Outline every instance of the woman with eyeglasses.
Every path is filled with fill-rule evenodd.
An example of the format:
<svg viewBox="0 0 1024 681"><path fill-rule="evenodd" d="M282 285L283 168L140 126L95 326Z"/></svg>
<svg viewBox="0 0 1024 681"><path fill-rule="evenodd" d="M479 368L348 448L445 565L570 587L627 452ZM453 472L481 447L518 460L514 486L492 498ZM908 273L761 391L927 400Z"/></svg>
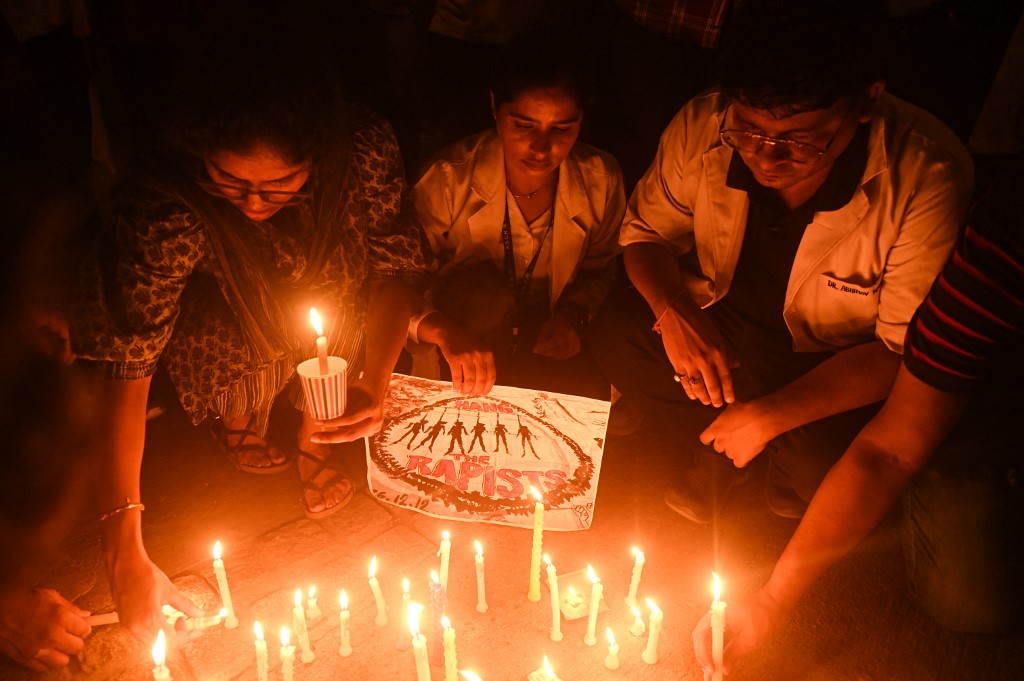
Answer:
<svg viewBox="0 0 1024 681"><path fill-rule="evenodd" d="M447 147L414 187L418 215L439 265L438 280L430 292L433 306L411 324L411 340L436 344L445 359L455 388L466 394L486 394L495 383L608 398L610 387L582 349L583 328L614 282L618 230L626 205L619 164L608 154L577 141L593 88L593 72L584 50L559 29L542 29L522 34L506 46L494 72L490 98L496 127Z"/></svg>
<svg viewBox="0 0 1024 681"><path fill-rule="evenodd" d="M196 609L148 558L141 537L140 468L143 450L147 396L158 362L165 368L192 423L208 423L221 451L241 471L276 474L296 462L301 488L300 504L307 516L317 519L340 509L353 497L353 485L338 468L331 445L356 441L379 430L386 387L420 297L413 288L424 270L420 236L406 195L399 150L388 125L367 111L344 103L333 80L321 74L323 60L276 32L219 37L217 44L201 52L180 78L164 143L140 163L116 194L110 225L85 269L72 322L72 342L79 361L97 375L97 394L105 407L106 457L97 492L108 572L121 621L143 639L161 626L160 605L169 604L191 615ZM318 426L307 413L294 380L296 364L313 356L315 335L308 318L312 306L323 316L330 354L348 360L347 410L342 417ZM295 442L278 447L267 436L270 410L278 396L304 411Z"/></svg>

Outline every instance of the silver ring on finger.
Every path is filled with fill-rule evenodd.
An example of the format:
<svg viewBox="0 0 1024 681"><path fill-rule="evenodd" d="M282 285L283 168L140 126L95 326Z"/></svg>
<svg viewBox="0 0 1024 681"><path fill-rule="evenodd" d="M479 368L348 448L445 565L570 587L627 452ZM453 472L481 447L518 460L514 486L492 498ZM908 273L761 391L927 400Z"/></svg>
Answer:
<svg viewBox="0 0 1024 681"><path fill-rule="evenodd" d="M682 373L677 373L673 375L673 380L676 382L681 384L688 379L688 374L684 372Z"/></svg>

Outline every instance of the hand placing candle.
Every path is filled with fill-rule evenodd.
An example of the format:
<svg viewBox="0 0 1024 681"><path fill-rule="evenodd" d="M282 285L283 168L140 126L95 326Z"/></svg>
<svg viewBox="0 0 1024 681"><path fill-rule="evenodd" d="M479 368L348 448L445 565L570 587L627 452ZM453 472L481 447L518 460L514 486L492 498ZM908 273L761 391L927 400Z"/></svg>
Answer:
<svg viewBox="0 0 1024 681"><path fill-rule="evenodd" d="M320 317L315 308L310 308L310 322L317 334L316 345L316 352L318 360L318 367L321 375L327 375L329 372L329 368L327 344L327 340L323 333L323 329Z"/></svg>
<svg viewBox="0 0 1024 681"><path fill-rule="evenodd" d="M649 664L655 664L658 660L657 648L663 617L663 613L653 601L649 598L645 600L651 611L648 643L642 654L643 661Z"/></svg>
<svg viewBox="0 0 1024 681"><path fill-rule="evenodd" d="M605 659L604 663L606 667L611 670L617 669L619 665L618 654L619 646L616 642L612 631L610 627L606 627L606 631L609 642L608 654Z"/></svg>
<svg viewBox="0 0 1024 681"><path fill-rule="evenodd" d="M440 581L446 592L448 587L448 578L450 554L451 546L450 535L448 531L443 531L439 550L437 554L440 558L440 564L439 573Z"/></svg>
<svg viewBox="0 0 1024 681"><path fill-rule="evenodd" d="M268 677L268 661L267 644L264 638L264 633L260 624L257 620L254 624L256 663L258 681L267 681Z"/></svg>
<svg viewBox="0 0 1024 681"><path fill-rule="evenodd" d="M232 629L237 627L239 623L234 611L231 597L226 576L226 572L224 564L221 558L221 544L219 540L214 544L213 553L214 560L213 565L220 592L223 605L227 612L227 616L225 620L225 628Z"/></svg>
<svg viewBox="0 0 1024 681"><path fill-rule="evenodd" d="M348 601L346 593L343 589L339 595L340 614L339 612L340 635L340 642L339 653L343 658L351 655L352 651L350 633L350 614L348 608Z"/></svg>
<svg viewBox="0 0 1024 681"><path fill-rule="evenodd" d="M445 673L445 681L458 681L457 676L458 672L457 665L457 658L455 644L455 632L447 616L442 616L441 620L443 629L443 642Z"/></svg>
<svg viewBox="0 0 1024 681"><path fill-rule="evenodd" d="M538 602L541 596L540 591L540 567L542 552L544 507L542 497L536 488L531 485L530 490L536 501L534 507L535 514L528 595L528 599L532 602Z"/></svg>
<svg viewBox="0 0 1024 681"><path fill-rule="evenodd" d="M369 573L369 584L374 596L377 609L377 614L374 622L381 627L388 625L388 619L387 610L379 584L379 580L375 577L377 562L376 556L373 556L370 566Z"/></svg>
<svg viewBox="0 0 1024 681"><path fill-rule="evenodd" d="M476 552L475 563L476 569L477 591L478 602L476 608L477 612L483 613L487 611L488 607L486 600L485 584L484 561L482 546L478 540L475 543Z"/></svg>
<svg viewBox="0 0 1024 681"><path fill-rule="evenodd" d="M171 676L169 670L165 665L166 647L166 641L164 631L161 629L158 633L155 644L152 649L152 655L154 662L153 677L155 681L171 681Z"/></svg>
<svg viewBox="0 0 1024 681"><path fill-rule="evenodd" d="M603 586L593 570L592 566L588 565L588 576L593 585L589 609L588 625L584 639L584 643L589 646L596 645L596 624L599 606L603 593Z"/></svg>
<svg viewBox="0 0 1024 681"><path fill-rule="evenodd" d="M299 643L301 651L301 660L305 665L311 662L316 658L311 648L302 601L302 593L301 589L296 589L294 599L293 624Z"/></svg>
<svg viewBox="0 0 1024 681"><path fill-rule="evenodd" d="M721 583L718 574L713 571L713 601L711 607L712 653L714 668L712 679L716 681L722 681L724 657L724 634L726 623L726 602L720 600Z"/></svg>
<svg viewBox="0 0 1024 681"><path fill-rule="evenodd" d="M626 604L632 608L638 606L637 597L637 593L645 560L645 556L643 552L635 547L632 550L635 556L635 562L632 571L631 579L628 593L625 599Z"/></svg>
<svg viewBox="0 0 1024 681"><path fill-rule="evenodd" d="M411 646L411 637L409 632L408 613L408 608L410 600L409 587L409 580L404 577L402 583L403 591L402 602L400 614L400 628L395 648L401 651L408 650Z"/></svg>
<svg viewBox="0 0 1024 681"><path fill-rule="evenodd" d="M425 637L420 633L419 626L419 616L423 609L423 606L414 602L409 604L407 620L408 619L417 673L417 681L430 681L430 670Z"/></svg>
<svg viewBox="0 0 1024 681"><path fill-rule="evenodd" d="M282 673L283 681L293 681L294 675L294 659L295 647L290 645L290 639L288 627L282 627L280 634L281 646L279 653L282 665Z"/></svg>
<svg viewBox="0 0 1024 681"><path fill-rule="evenodd" d="M552 614L552 626L549 632L551 640L556 641L561 641L563 637L560 627L561 616L560 611L559 591L556 570L546 554L542 557L546 565L546 569L551 600Z"/></svg>

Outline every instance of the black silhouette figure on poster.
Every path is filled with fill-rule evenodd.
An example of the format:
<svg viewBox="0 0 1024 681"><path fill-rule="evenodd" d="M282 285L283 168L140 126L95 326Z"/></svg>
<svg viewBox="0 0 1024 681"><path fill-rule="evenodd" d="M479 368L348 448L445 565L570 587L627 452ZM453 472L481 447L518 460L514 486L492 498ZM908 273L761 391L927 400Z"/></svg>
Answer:
<svg viewBox="0 0 1024 681"><path fill-rule="evenodd" d="M519 428L517 433L521 438L521 442L523 449L522 457L525 457L527 444L529 446L530 450L537 459L540 458L536 451L532 442L532 433L526 425L522 423L522 420L517 413L517 419L519 423Z"/></svg>
<svg viewBox="0 0 1024 681"><path fill-rule="evenodd" d="M414 444L415 440L418 435L429 422L425 414L419 421L411 423L401 437L391 442L392 445L402 441L408 436L410 437L409 442L410 445Z"/></svg>
<svg viewBox="0 0 1024 681"><path fill-rule="evenodd" d="M447 455L452 453L457 441L461 453L464 454L466 453L462 438L463 434L469 432L465 427L461 419L461 412L458 412L456 419L448 433L450 437L449 448L445 454Z"/></svg>
<svg viewBox="0 0 1024 681"><path fill-rule="evenodd" d="M472 452L476 443L479 442L482 450L486 452L486 446L482 439L483 434L485 434L487 430L486 425L483 424L480 419L480 414L478 411L476 423L472 429L473 436L468 449L468 453Z"/></svg>
<svg viewBox="0 0 1024 681"><path fill-rule="evenodd" d="M494 431L495 435L495 441L494 452L498 452L499 443L503 444L506 454L509 454L508 444L506 437L508 430L506 426L500 422L500 417L496 416L496 423Z"/></svg>
<svg viewBox="0 0 1024 681"><path fill-rule="evenodd" d="M440 434L444 433L447 422L443 420L447 409L445 408L438 420L430 428L427 434L413 450L417 449L425 444L429 440L428 450L432 452L433 445Z"/></svg>

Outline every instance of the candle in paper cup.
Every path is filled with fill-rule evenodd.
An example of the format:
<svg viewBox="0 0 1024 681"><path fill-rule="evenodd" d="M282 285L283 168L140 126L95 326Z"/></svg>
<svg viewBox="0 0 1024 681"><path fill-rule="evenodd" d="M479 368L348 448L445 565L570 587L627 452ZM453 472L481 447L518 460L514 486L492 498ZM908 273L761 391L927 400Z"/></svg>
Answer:
<svg viewBox="0 0 1024 681"><path fill-rule="evenodd" d="M589 646L596 645L596 625L599 607L603 592L603 586L593 570L592 566L588 565L588 576L592 583L592 590L589 610L588 625L584 639L584 643Z"/></svg>
<svg viewBox="0 0 1024 681"><path fill-rule="evenodd" d="M559 590L556 570L546 553L542 558L546 564L547 577L551 600L552 616L552 625L549 632L551 640L556 641L561 641L563 637L560 627L561 613L560 613Z"/></svg>
<svg viewBox="0 0 1024 681"><path fill-rule="evenodd" d="M458 681L457 676L458 671L457 666L457 658L455 644L456 636L449 619L446 615L441 617L443 632L443 642L445 673L445 681Z"/></svg>
<svg viewBox="0 0 1024 681"><path fill-rule="evenodd" d="M257 620L254 624L255 646L256 657L257 677L258 681L267 681L268 677L268 661L267 644L264 638L264 633L260 624Z"/></svg>
<svg viewBox="0 0 1024 681"><path fill-rule="evenodd" d="M302 593L301 589L296 589L294 599L295 606L293 610L293 627L295 630L301 650L301 660L305 665L311 662L315 659L315 655L311 649L302 601Z"/></svg>
<svg viewBox="0 0 1024 681"><path fill-rule="evenodd" d="M323 333L323 329L320 317L315 308L310 308L310 322L317 334L316 345L316 351L318 362L319 371L321 375L325 375L329 373L329 368L327 344L327 340Z"/></svg>
<svg viewBox="0 0 1024 681"><path fill-rule="evenodd" d="M374 622L381 627L388 625L388 619L387 610L380 587L379 582L375 575L376 571L377 561L376 556L373 556L370 566L369 573L369 584L374 596L377 609L377 614Z"/></svg>
<svg viewBox="0 0 1024 681"><path fill-rule="evenodd" d="M606 631L609 642L608 653L604 662L606 668L613 670L618 668L619 664L618 656L619 646L615 640L613 633L610 627L606 627Z"/></svg>
<svg viewBox="0 0 1024 681"><path fill-rule="evenodd" d="M712 679L716 681L722 681L724 656L724 634L726 623L726 602L720 599L721 583L718 574L713 571L713 601L711 607L712 653L714 668Z"/></svg>
<svg viewBox="0 0 1024 681"><path fill-rule="evenodd" d="M477 603L476 610L481 613L487 612L488 606L486 600L485 582L484 561L482 546L478 540L475 542L476 554L475 559L477 592Z"/></svg>
<svg viewBox="0 0 1024 681"><path fill-rule="evenodd" d="M339 612L340 638L339 654L344 657L350 656L352 652L350 632L350 614L348 608L348 601L346 593L343 589L339 595L340 614Z"/></svg>
<svg viewBox="0 0 1024 681"><path fill-rule="evenodd" d="M169 670L165 665L166 657L166 638L162 628L158 633L155 643L151 651L154 663L153 675L154 681L171 681L171 676Z"/></svg>
<svg viewBox="0 0 1024 681"><path fill-rule="evenodd" d="M634 621L630 628L630 633L636 637L642 636L646 631L646 627L642 618L640 610L636 607L632 607L631 609L634 615Z"/></svg>
<svg viewBox="0 0 1024 681"><path fill-rule="evenodd" d="M417 675L417 681L430 681L430 671L426 640L419 628L419 616L423 609L423 605L413 602L409 604L408 613L408 619L415 662Z"/></svg>
<svg viewBox="0 0 1024 681"><path fill-rule="evenodd" d="M411 646L411 637L408 624L408 606L410 601L409 582L408 578L403 578L402 583L403 591L400 615L400 624L398 638L396 642L396 649L403 651L408 650Z"/></svg>
<svg viewBox="0 0 1024 681"><path fill-rule="evenodd" d="M540 567L542 552L544 509L543 500L538 490L531 486L530 490L536 501L534 507L534 522L528 597L531 602L537 602L541 599L540 586Z"/></svg>
<svg viewBox="0 0 1024 681"><path fill-rule="evenodd" d="M443 531L439 550L437 554L440 558L440 566L439 570L440 582L447 592L448 585L448 578L450 554L451 546L450 535L448 531Z"/></svg>
<svg viewBox="0 0 1024 681"><path fill-rule="evenodd" d="M630 607L635 607L638 605L637 598L637 593L645 560L645 554L640 550L633 546L632 550L635 555L635 561L632 571L630 584L628 593L625 599L626 604Z"/></svg>
<svg viewBox="0 0 1024 681"><path fill-rule="evenodd" d="M648 642L642 654L643 661L649 664L655 664L658 660L657 647L663 618L663 614L661 610L650 598L644 599L651 611L649 622L649 633Z"/></svg>
<svg viewBox="0 0 1024 681"><path fill-rule="evenodd" d="M282 673L283 681L293 681L294 675L294 662L295 646L289 645L290 641L289 631L286 627L282 627L280 634L281 645L279 653L282 665Z"/></svg>
<svg viewBox="0 0 1024 681"><path fill-rule="evenodd" d="M227 615L225 621L225 628L232 629L237 627L239 622L234 612L232 601L228 585L224 563L221 557L221 544L219 540L214 544L213 553L214 559L213 564L214 570L221 596L223 606L227 611Z"/></svg>

